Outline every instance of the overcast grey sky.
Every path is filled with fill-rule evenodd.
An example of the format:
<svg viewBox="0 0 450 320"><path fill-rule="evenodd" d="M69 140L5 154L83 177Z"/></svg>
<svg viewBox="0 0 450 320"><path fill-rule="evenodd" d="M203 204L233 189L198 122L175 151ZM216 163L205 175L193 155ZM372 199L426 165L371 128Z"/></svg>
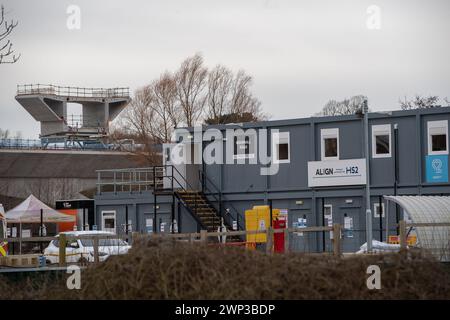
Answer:
<svg viewBox="0 0 450 320"><path fill-rule="evenodd" d="M262 102L264 110L272 115L273 119L295 118L309 116L318 111L330 99L340 99L359 94L368 95L370 107L374 110L398 109L398 99L416 94L430 94L450 97L450 0L417 1L387 0L328 1L246 0L166 0L162 1L136 0L69 1L59 0L0 0L6 8L8 17L18 19L19 24L11 38L15 49L23 55L18 63L11 65L0 65L0 128L21 131L26 138L37 138L40 126L14 99L17 84L32 83L51 83L63 85L106 87L129 86L132 90L149 82L165 70L175 70L184 58L197 52L202 52L208 67L220 63L236 70L241 68L254 77L254 93ZM66 25L68 15L65 11L71 3L81 8L81 30L69 30ZM371 4L381 8L381 28L377 30L368 29L366 22L370 15L366 11Z"/></svg>

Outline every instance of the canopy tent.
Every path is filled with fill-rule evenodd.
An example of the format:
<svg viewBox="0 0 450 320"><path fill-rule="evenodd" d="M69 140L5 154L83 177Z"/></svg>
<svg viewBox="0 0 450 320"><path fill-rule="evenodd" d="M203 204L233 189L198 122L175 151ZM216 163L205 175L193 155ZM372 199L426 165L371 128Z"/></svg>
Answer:
<svg viewBox="0 0 450 320"><path fill-rule="evenodd" d="M403 210L405 214L404 219L412 221L414 223L450 223L450 196L384 196L384 199L398 204ZM417 235L418 246L425 249L441 261L450 261L450 226L431 226L429 227L421 227L413 228ZM388 224L388 211L386 211L386 224Z"/></svg>
<svg viewBox="0 0 450 320"><path fill-rule="evenodd" d="M75 222L75 217L73 216L61 213L51 208L32 195L31 195L20 204L14 208L8 211L5 216L7 223L41 223L41 221L44 223ZM41 218L41 210L42 212L42 221Z"/></svg>

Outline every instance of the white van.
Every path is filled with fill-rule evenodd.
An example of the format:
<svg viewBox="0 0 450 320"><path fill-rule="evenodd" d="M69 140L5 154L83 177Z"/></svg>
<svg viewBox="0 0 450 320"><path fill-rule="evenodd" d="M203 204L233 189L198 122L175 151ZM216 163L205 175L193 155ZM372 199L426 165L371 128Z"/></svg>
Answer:
<svg viewBox="0 0 450 320"><path fill-rule="evenodd" d="M75 263L94 262L94 247L92 238L86 239L81 238L73 241L69 240L66 247L66 263ZM114 255L126 254L131 247L128 243L121 239L103 239L99 238L99 260L102 261L106 260L109 256ZM46 258L47 263L51 264L55 263L59 263L59 240L53 240L44 251L44 255ZM61 234L64 234L68 237L84 236L88 235L97 236L105 235L110 236L115 236L115 233L104 231L70 231L60 233L57 237Z"/></svg>

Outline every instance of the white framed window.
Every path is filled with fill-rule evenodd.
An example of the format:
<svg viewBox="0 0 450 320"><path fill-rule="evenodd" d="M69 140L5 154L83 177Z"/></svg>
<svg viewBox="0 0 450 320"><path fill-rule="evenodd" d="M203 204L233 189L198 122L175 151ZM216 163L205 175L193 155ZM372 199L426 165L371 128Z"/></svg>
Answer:
<svg viewBox="0 0 450 320"><path fill-rule="evenodd" d="M273 132L272 135L272 148L273 162L276 163L289 163L290 161L290 136L289 132Z"/></svg>
<svg viewBox="0 0 450 320"><path fill-rule="evenodd" d="M330 129L321 129L321 160L339 160L339 128L332 128Z"/></svg>
<svg viewBox="0 0 450 320"><path fill-rule="evenodd" d="M448 154L448 120L442 120L440 121L427 121L428 151L428 155L437 155Z"/></svg>
<svg viewBox="0 0 450 320"><path fill-rule="evenodd" d="M251 142L251 137L247 135L242 135L238 136L234 136L234 146L233 159L253 159L255 156L254 147Z"/></svg>
<svg viewBox="0 0 450 320"><path fill-rule="evenodd" d="M392 150L391 126L389 123L384 125L372 125L372 158L387 158L392 156Z"/></svg>
<svg viewBox="0 0 450 320"><path fill-rule="evenodd" d="M376 202L378 203L374 203L373 208L373 210L374 218L378 218L380 217L379 213L380 203ZM385 216L385 206L383 202L381 204L381 215L383 219Z"/></svg>
<svg viewBox="0 0 450 320"><path fill-rule="evenodd" d="M110 211L103 211L101 212L102 230L105 231L112 232L116 233L116 211L112 210Z"/></svg>

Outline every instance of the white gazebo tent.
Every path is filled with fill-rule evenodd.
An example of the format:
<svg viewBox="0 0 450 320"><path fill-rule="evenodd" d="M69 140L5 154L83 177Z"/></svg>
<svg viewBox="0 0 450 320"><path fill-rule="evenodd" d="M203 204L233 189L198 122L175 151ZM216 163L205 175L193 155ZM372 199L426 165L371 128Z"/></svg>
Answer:
<svg viewBox="0 0 450 320"><path fill-rule="evenodd" d="M414 223L450 223L450 196L384 196L385 200L395 203L400 206L404 213L404 219L412 221ZM414 229L417 235L418 247L424 248L435 257L442 261L450 261L450 226L421 226ZM389 219L388 210L386 210L386 225L388 226Z"/></svg>
<svg viewBox="0 0 450 320"><path fill-rule="evenodd" d="M6 222L9 224L15 223L20 225L20 229L19 234L21 238L22 235L22 223L48 223L71 222L75 222L75 217L73 216L61 213L51 208L32 195L31 195L20 204L14 208L5 213Z"/></svg>

